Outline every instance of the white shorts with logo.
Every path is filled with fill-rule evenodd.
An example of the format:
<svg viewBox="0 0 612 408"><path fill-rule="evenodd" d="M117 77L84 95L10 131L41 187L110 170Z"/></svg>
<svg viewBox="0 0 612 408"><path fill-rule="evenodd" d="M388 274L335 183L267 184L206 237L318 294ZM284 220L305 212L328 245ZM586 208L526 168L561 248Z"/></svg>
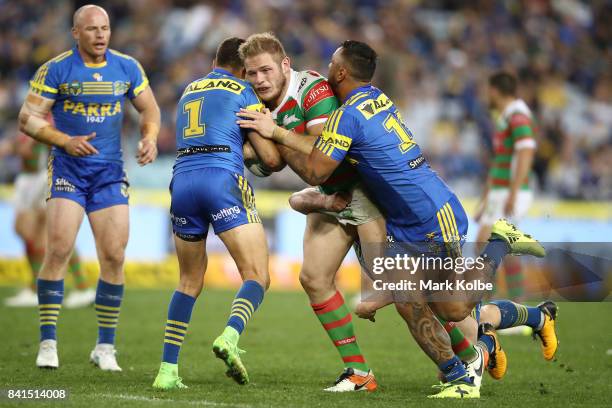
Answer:
<svg viewBox="0 0 612 408"><path fill-rule="evenodd" d="M342 225L361 225L381 217L383 217L376 205L372 201L361 183L359 183L352 189L352 200L345 209L339 212L321 211L320 212L331 216L337 219ZM318 191L322 192L320 187Z"/></svg>
<svg viewBox="0 0 612 408"><path fill-rule="evenodd" d="M484 225L493 225L499 218L507 218L504 215L504 207L509 194L509 189L493 189L489 191L483 215L481 219L480 223ZM517 194L516 201L514 207L514 215L508 219L512 222L516 223L520 222L526 215L533 201L533 192L530 190L520 190Z"/></svg>
<svg viewBox="0 0 612 408"><path fill-rule="evenodd" d="M14 196L13 203L16 210L20 211L44 209L46 204L46 198L48 189L47 174L46 170L35 173L23 173L18 175L15 181L14 188Z"/></svg>

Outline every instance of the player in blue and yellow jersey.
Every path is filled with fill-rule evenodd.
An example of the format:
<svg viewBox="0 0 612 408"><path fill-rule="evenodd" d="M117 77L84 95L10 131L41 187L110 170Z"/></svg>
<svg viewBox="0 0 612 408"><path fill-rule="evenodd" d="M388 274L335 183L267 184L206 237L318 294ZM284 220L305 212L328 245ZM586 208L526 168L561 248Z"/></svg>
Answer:
<svg viewBox="0 0 612 408"><path fill-rule="evenodd" d="M123 293L124 274L123 269L124 255L128 237L129 216L128 207L128 181L122 165L121 132L125 100L129 99L140 114L141 134L138 151L138 163L145 166L157 157L156 141L160 123L160 112L143 69L135 59L108 48L110 37L110 23L106 11L99 6L87 5L76 10L73 19L72 35L76 42L75 47L52 59L40 67L30 82L30 89L19 115L20 129L33 138L53 146L48 167L49 192L47 198L47 248L37 283L40 318L41 341L36 363L38 367L57 368L56 326L64 292L64 275L83 216L87 214L96 242L100 268L95 304L98 323L98 340L89 358L104 371L121 371L115 357L115 335ZM49 112L53 114L54 126L45 119Z"/></svg>
<svg viewBox="0 0 612 408"><path fill-rule="evenodd" d="M264 230L256 210L253 191L243 174L243 143L248 140L261 160L269 169L278 170L284 165L273 142L262 138L252 131L246 132L235 123L235 115L240 109L259 110L264 108L251 86L242 79L245 71L237 50L244 40L237 38L229 38L221 43L216 54L214 70L206 76L189 84L178 103L176 127L177 157L170 187L171 195L171 216L180 271L180 282L170 302L165 330L162 364L152 387L163 390L185 388L178 374L178 355L186 334L194 304L202 289L207 264L206 241L209 225L224 243L235 262L244 282L232 303L230 315L224 331L213 343L213 353L227 365L226 374L240 384L248 384L248 375L239 355L238 340L247 323L259 306L269 285L268 252Z"/></svg>
<svg viewBox="0 0 612 408"><path fill-rule="evenodd" d="M427 243L426 249L436 248L437 255L458 257L467 227L467 218L457 198L441 179L430 168L391 100L370 84L376 65L376 53L366 44L355 41L346 41L333 55L327 80L343 104L327 121L322 135L309 155L294 155L292 166L305 180L314 185L324 182L346 157L356 168L373 197L386 217L388 234L396 241L410 243ZM479 397L479 390L473 384L462 363L453 353L447 336L440 325L420 324L423 318L431 316L431 309L442 319L452 321L462 321L474 307L474 303L462 302L438 302L427 305L415 304L396 304L397 309L406 308L402 316L413 316L407 322L412 334L423 349L438 365L447 382L436 397ZM542 256L544 251L537 242L506 224L500 224L494 231L497 235L485 252L488 268L494 270L504 254L524 252ZM288 146L292 145L286 140L295 136L288 132L275 131L271 139ZM261 115L242 115L257 120Z"/></svg>

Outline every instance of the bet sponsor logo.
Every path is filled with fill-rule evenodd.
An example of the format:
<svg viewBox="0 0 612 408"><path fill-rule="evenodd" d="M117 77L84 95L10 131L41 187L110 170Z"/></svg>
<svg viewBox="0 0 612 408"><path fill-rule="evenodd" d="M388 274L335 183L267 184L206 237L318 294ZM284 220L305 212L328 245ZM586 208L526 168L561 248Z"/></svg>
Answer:
<svg viewBox="0 0 612 408"><path fill-rule="evenodd" d="M183 226L188 224L188 222L186 218L184 217L179 217L172 213L170 213L170 216L172 223L178 226Z"/></svg>
<svg viewBox="0 0 612 408"><path fill-rule="evenodd" d="M232 207L224 208L220 210L216 213L211 213L212 220L215 221L223 220L224 222L228 222L234 219L236 219L241 212L241 210L237 205Z"/></svg>

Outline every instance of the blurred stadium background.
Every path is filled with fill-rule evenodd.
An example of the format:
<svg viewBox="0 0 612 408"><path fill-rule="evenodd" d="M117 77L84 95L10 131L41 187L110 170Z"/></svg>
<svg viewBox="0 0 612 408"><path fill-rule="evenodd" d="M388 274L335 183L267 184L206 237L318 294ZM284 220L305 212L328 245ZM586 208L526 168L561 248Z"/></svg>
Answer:
<svg viewBox="0 0 612 408"><path fill-rule="evenodd" d="M521 94L536 114L539 142L536 161L536 199L524 226L544 242L609 242L612 236L612 81L611 58L612 10L610 1L546 0L465 1L453 0L264 1L112 0L92 2L104 6L110 14L112 29L111 47L136 57L144 66L162 111L162 127L159 139L160 156L154 164L140 169L133 157L139 135L134 114L127 116L123 134L126 164L131 184L131 234L127 252L127 283L129 287L171 287L178 277L171 236L168 187L175 153L174 131L175 105L186 83L208 72L218 42L229 36L247 36L254 32L273 30L283 42L295 69L314 69L326 75L329 58L339 43L349 38L367 41L381 55L375 83L396 102L431 164L455 190L472 213L484 182L492 149L492 122L483 92L488 74L502 68L518 74ZM17 136L16 117L28 87L28 81L40 64L72 46L70 31L72 11L89 1L34 0L0 1L0 141ZM287 196L305 185L288 169L267 179L248 176L256 189L257 205L265 225L273 255L271 262L273 288L297 288L304 217L288 209ZM11 183L20 170L16 156L0 160L0 286L27 284L29 277L21 243L12 231ZM212 233L207 247L212 254L206 279L209 286L232 286L240 282L235 266ZM92 283L96 279L95 246L87 223L83 224L77 243ZM358 289L358 267L351 254L338 278L345 289ZM468 235L473 238L477 229L473 222Z"/></svg>

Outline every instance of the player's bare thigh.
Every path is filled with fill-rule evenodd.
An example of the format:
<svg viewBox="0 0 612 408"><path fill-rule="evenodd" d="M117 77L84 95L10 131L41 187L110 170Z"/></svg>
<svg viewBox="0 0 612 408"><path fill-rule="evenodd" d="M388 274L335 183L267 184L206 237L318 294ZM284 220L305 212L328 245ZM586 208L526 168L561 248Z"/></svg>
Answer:
<svg viewBox="0 0 612 408"><path fill-rule="evenodd" d="M174 235L175 247L179 265L180 277L179 283L177 290L190 296L197 298L201 292L203 285L203 281L207 266L208 260L206 250L206 239L193 242L184 240Z"/></svg>
<svg viewBox="0 0 612 408"><path fill-rule="evenodd" d="M219 237L223 242L234 260L243 280L254 280L267 290L270 282L268 264L268 247L264 229L261 223L244 224L218 234Z"/></svg>
<svg viewBox="0 0 612 408"><path fill-rule="evenodd" d="M43 263L39 276L41 279L52 280L57 280L62 278L65 273L66 266L72 253L77 234L83 219L84 213L84 209L77 203L71 200L63 198L54 198L47 201L46 216L47 246Z"/></svg>
<svg viewBox="0 0 612 408"><path fill-rule="evenodd" d="M333 217L319 213L312 213L307 216L307 223L304 235L304 248L303 263L300 275L300 281L313 303L323 302L333 295L335 291L334 278L342 262L353 242L356 233L354 226L343 226Z"/></svg>
<svg viewBox="0 0 612 408"><path fill-rule="evenodd" d="M94 211L88 214L89 220L95 240L97 253L100 264L100 275L103 280L109 283L116 284L124 284L123 264L125 257L125 249L127 245L129 233L129 209L128 205L120 204Z"/></svg>

